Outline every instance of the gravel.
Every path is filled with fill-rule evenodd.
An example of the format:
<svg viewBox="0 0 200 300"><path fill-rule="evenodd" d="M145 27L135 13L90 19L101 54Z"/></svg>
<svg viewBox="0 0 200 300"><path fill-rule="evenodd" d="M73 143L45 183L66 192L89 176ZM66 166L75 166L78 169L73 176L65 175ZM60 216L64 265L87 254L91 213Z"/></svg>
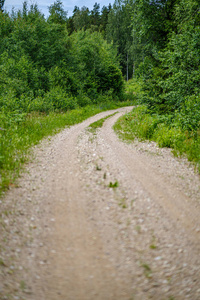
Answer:
<svg viewBox="0 0 200 300"><path fill-rule="evenodd" d="M196 300L200 299L199 281L200 277L199 255L200 251L200 193L199 176L187 160L173 157L170 150L158 148L155 143L137 141L127 144L118 140L112 129L114 123L120 115L131 108L118 109L119 113L106 120L103 127L95 133L89 132L87 128L89 124L114 112L104 112L80 124L67 128L52 138L43 140L40 145L34 148L32 161L27 165L18 182L18 187L12 187L1 200L0 231L0 299L60 300L119 299L143 299L187 299ZM111 188L116 182L118 186Z"/></svg>

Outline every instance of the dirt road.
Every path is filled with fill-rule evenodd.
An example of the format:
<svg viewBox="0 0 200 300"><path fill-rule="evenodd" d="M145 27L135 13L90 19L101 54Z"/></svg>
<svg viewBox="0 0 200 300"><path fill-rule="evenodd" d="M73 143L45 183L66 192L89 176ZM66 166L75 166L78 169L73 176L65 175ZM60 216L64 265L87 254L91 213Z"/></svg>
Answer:
<svg viewBox="0 0 200 300"><path fill-rule="evenodd" d="M136 142L132 144L127 144L119 140L111 127L120 115L132 108L120 108L117 113L106 120L102 128L95 133L88 131L89 124L116 111L104 112L70 128L65 129L50 140L45 140L35 149L33 161L27 166L26 171L19 180L19 186L9 191L5 198L1 200L0 265L0 299L55 300L108 300L185 299L196 300L200 299L200 182L199 177L185 160L172 157L169 149L160 149L153 143Z"/></svg>

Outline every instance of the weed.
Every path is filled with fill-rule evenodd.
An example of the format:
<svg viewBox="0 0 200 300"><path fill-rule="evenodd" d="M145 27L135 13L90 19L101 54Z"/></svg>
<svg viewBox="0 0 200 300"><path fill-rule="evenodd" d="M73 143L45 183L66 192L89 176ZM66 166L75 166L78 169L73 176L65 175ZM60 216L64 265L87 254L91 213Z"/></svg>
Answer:
<svg viewBox="0 0 200 300"><path fill-rule="evenodd" d="M108 187L113 188L117 188L119 185L118 181L113 182L115 183L110 182L108 186Z"/></svg>
<svg viewBox="0 0 200 300"><path fill-rule="evenodd" d="M126 199L124 198L120 200L118 204L120 204L118 205L125 209L126 207L127 209Z"/></svg>
<svg viewBox="0 0 200 300"><path fill-rule="evenodd" d="M106 173L107 172L104 172L103 179L105 180L107 176Z"/></svg>
<svg viewBox="0 0 200 300"><path fill-rule="evenodd" d="M101 166L100 168L97 164L96 166L96 170L99 171L101 171Z"/></svg>
<svg viewBox="0 0 200 300"><path fill-rule="evenodd" d="M10 213L11 212L6 210L2 212L4 215L8 217Z"/></svg>
<svg viewBox="0 0 200 300"><path fill-rule="evenodd" d="M5 267L6 265L2 258L0 258L0 266L1 266Z"/></svg>
<svg viewBox="0 0 200 300"><path fill-rule="evenodd" d="M156 249L158 247L154 244L151 244L150 247L150 249Z"/></svg>
<svg viewBox="0 0 200 300"><path fill-rule="evenodd" d="M89 142L92 143L94 142L96 137L94 133L92 136L89 136Z"/></svg>
<svg viewBox="0 0 200 300"><path fill-rule="evenodd" d="M147 278L151 278L152 276L152 271L150 267L147 263L142 263L141 265L144 269L144 273Z"/></svg>
<svg viewBox="0 0 200 300"><path fill-rule="evenodd" d="M134 203L136 199L132 199L131 202L131 208L132 208Z"/></svg>
<svg viewBox="0 0 200 300"><path fill-rule="evenodd" d="M156 249L157 247L155 243L156 239L154 235L153 234L151 243L149 247L151 248L149 249Z"/></svg>
<svg viewBox="0 0 200 300"><path fill-rule="evenodd" d="M135 228L135 230L139 233L141 233L141 226L140 225L136 225Z"/></svg>
<svg viewBox="0 0 200 300"><path fill-rule="evenodd" d="M20 282L20 287L23 292L26 288L26 284L22 279Z"/></svg>

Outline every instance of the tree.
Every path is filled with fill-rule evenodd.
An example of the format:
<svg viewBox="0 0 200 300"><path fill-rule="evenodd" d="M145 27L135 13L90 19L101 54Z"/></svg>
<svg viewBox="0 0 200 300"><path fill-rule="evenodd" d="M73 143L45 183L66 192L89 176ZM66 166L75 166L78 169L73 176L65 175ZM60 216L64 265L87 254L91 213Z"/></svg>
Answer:
<svg viewBox="0 0 200 300"><path fill-rule="evenodd" d="M2 13L0 9L0 41L0 55L5 49L7 37L8 39L13 29L13 24L12 20L7 12Z"/></svg>
<svg viewBox="0 0 200 300"><path fill-rule="evenodd" d="M155 42L155 39L149 39L157 29L152 29L152 33L148 32L143 37L148 45L154 47L154 51L150 52L147 47L143 52L144 58L138 69L143 78L143 89L147 95L143 99L149 106L152 109L160 113L172 113L184 111L191 115L193 108L193 118L195 121L195 115L199 121L199 114L196 113L200 104L199 103L200 85L199 87L200 77L199 67L200 63L200 29L199 4L197 0L181 0L173 9L173 22L170 23L169 31L163 31L167 34L166 39L162 39L162 35L159 34L159 27L158 30L158 36L160 36L161 42ZM168 4L166 1L164 7L169 7L169 3L173 2L168 0ZM163 24L163 28L167 28L166 25ZM197 126L197 122L193 122L195 126ZM168 16L166 20L170 20ZM162 21L165 23L166 19Z"/></svg>
<svg viewBox="0 0 200 300"><path fill-rule="evenodd" d="M110 3L108 7L104 6L103 7L101 11L101 20L100 31L103 32L103 35L106 35L106 29L108 22L108 17L110 12L112 8L111 4Z"/></svg>
<svg viewBox="0 0 200 300"><path fill-rule="evenodd" d="M174 11L176 6L180 0L135 0L133 7L132 23L133 31L133 43L132 47L134 58L135 63L137 68L144 60L146 56L151 64L157 64L157 53L161 50L167 45L168 39L172 31L176 31L176 23L174 17Z"/></svg>
<svg viewBox="0 0 200 300"><path fill-rule="evenodd" d="M65 24L67 20L67 13L68 12L64 11L62 2L60 0L56 0L52 5L48 7L49 9L50 16L48 17L48 21L51 22L58 24Z"/></svg>
<svg viewBox="0 0 200 300"><path fill-rule="evenodd" d="M165 71L165 80L160 82L160 86L162 86L163 90L162 98L165 102L166 106L170 107L170 110L182 109L186 102L192 97L199 96L200 92L200 50L200 29L199 6L198 0L181 0L180 4L176 7L175 14L175 18L177 25L177 32L172 33L167 46L161 56L162 67Z"/></svg>
<svg viewBox="0 0 200 300"><path fill-rule="evenodd" d="M106 29L106 37L108 42L113 42L115 46L117 46L118 50L121 60L122 71L124 75L127 74L127 57L130 63L128 73L132 76L132 67L133 63L131 49L133 37L132 39L132 12L133 0L115 0L113 7L108 16L108 23Z"/></svg>
<svg viewBox="0 0 200 300"><path fill-rule="evenodd" d="M79 11L79 9L75 11L74 16L73 14L73 19L74 27L76 31L78 30L85 29L83 30L89 29L90 25L90 13L89 9L85 6L83 6Z"/></svg>
<svg viewBox="0 0 200 300"><path fill-rule="evenodd" d="M5 0L0 0L0 11L4 12L3 11L3 8Z"/></svg>
<svg viewBox="0 0 200 300"><path fill-rule="evenodd" d="M105 93L111 90L115 94L119 96L123 89L123 80L122 75L120 70L116 51L111 44L107 44L100 32L91 32L91 30L82 31L84 30L73 33L71 36L72 40L72 46L70 50L71 55L73 52L73 62L71 62L71 72L76 73L79 79L81 90L83 93L87 93L90 97L95 98L98 93Z"/></svg>
<svg viewBox="0 0 200 300"><path fill-rule="evenodd" d="M91 12L91 18L90 16L91 20L91 25L99 26L100 24L100 4L96 4L98 3L96 2L93 7L93 10Z"/></svg>

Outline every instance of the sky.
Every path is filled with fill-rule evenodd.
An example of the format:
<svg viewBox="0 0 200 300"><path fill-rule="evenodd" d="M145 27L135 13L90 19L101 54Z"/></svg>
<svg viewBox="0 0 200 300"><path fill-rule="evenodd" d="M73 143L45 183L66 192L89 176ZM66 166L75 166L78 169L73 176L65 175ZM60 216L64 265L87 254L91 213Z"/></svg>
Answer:
<svg viewBox="0 0 200 300"><path fill-rule="evenodd" d="M74 7L77 6L80 8L84 6L88 7L91 11L96 1L100 6L100 11L104 5L108 7L109 3L113 4L115 0L84 0L86 1L80 0L61 0L62 3L65 11L68 11L68 17L72 15L73 13ZM54 0L43 0L37 1L31 0L27 0L28 4L36 4L36 2L38 6L40 11L47 17L48 15L48 6L49 6L54 3ZM13 6L14 7L16 11L17 10L22 8L22 3L25 1L21 0L5 0L4 7L5 11L11 12Z"/></svg>

